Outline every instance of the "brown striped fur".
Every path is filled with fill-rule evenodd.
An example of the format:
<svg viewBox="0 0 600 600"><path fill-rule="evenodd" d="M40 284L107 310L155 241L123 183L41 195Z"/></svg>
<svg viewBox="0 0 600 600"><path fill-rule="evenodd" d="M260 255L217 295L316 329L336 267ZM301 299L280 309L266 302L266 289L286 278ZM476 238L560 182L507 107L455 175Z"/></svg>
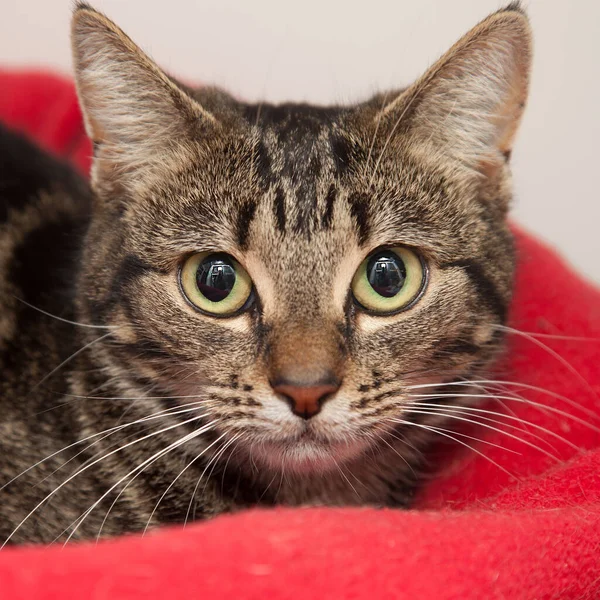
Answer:
<svg viewBox="0 0 600 600"><path fill-rule="evenodd" d="M77 85L89 135L95 143L92 192L71 171L9 133L3 134L1 153L14 154L21 147L24 159L4 162L0 198L7 208L1 235L0 333L2 402L0 473L0 538L24 542L112 535L216 514L255 504L364 504L408 506L418 484L432 436L390 419L416 419L405 411L408 385L423 382L445 383L485 372L503 347L495 326L504 322L511 296L514 256L506 215L512 197L508 159L526 97L531 49L527 18L515 3L477 25L412 86L350 107L247 105L214 88L189 89L168 76L107 18L86 5L77 6L72 23ZM359 265L375 248L399 245L415 249L427 264L428 282L422 297L408 310L389 316L368 315L351 300L350 283ZM234 317L218 318L198 312L182 297L177 272L184 258L199 251L229 252L243 265L254 282L254 302ZM337 388L312 419L299 418L273 386L283 376L294 381L334 381ZM211 428L195 438L193 432L213 421ZM169 447L186 435L191 439L179 447ZM28 305L72 322L60 321ZM141 420L166 409L160 418ZM87 438L107 429L111 435ZM182 413L193 400L201 404ZM35 506L58 488L48 502Z"/></svg>

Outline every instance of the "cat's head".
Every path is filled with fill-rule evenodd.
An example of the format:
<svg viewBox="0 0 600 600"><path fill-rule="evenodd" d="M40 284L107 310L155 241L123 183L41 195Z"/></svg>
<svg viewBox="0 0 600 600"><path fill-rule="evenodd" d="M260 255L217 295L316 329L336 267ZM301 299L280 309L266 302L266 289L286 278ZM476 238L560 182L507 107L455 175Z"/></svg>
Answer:
<svg viewBox="0 0 600 600"><path fill-rule="evenodd" d="M246 456L268 468L327 469L362 454L409 416L410 385L447 382L484 369L499 351L502 337L497 326L504 322L510 300L514 260L511 237L505 218L511 195L507 162L526 98L530 55L530 34L526 17L516 5L495 13L473 29L413 85L354 106L325 108L300 105L246 105L215 89L190 90L165 74L113 22L87 6L78 6L73 19L73 43L78 89L89 134L94 143L93 183L97 200L82 267L80 300L84 316L97 324L118 326L99 354L107 371L125 389L158 391L186 405L200 398L207 419Z"/></svg>

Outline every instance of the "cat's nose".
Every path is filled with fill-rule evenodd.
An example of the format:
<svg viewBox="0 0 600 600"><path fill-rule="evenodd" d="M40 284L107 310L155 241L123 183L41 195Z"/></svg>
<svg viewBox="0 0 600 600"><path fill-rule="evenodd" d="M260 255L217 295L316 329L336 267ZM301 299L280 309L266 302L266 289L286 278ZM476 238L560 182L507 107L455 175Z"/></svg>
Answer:
<svg viewBox="0 0 600 600"><path fill-rule="evenodd" d="M303 383L305 384L284 380L280 380L272 385L274 391L283 396L289 403L292 409L293 413L305 419L308 419L316 415L321 409L323 403L335 393L339 388L339 383L331 379L320 381Z"/></svg>

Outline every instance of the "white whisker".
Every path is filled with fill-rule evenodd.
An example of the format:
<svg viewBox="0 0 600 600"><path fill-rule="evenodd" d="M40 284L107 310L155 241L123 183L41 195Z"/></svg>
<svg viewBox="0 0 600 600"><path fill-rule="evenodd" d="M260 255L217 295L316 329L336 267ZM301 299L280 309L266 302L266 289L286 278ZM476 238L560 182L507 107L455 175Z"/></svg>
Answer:
<svg viewBox="0 0 600 600"><path fill-rule="evenodd" d="M492 396L479 394L459 393L460 397L465 397L495 399L507 400L532 406L551 413L570 419L574 422L584 426L595 432L600 433L600 428L594 426L570 413L561 410L551 406L548 406L538 402L520 397L515 397L508 395L496 395ZM435 398L453 398L457 396L455 394L441 393L437 394L426 395L426 397ZM416 396L411 394L412 398Z"/></svg>
<svg viewBox="0 0 600 600"><path fill-rule="evenodd" d="M496 384L510 386L517 386L524 389L541 393L562 401L576 409L595 419L600 419L599 415L592 411L584 407L567 397L547 389L532 385L520 382L515 382L504 380L489 380L482 379L470 381L468 380L462 381L441 383L419 384L406 386L406 390L422 389L455 386L466 387L472 384ZM502 399L509 399L516 400L513 397L502 397ZM538 403L542 407L550 409L552 408ZM469 394L459 393L459 395L464 396ZM526 402L533 402L528 400Z"/></svg>
<svg viewBox="0 0 600 600"><path fill-rule="evenodd" d="M390 435L390 432L384 430L380 432L375 438L387 445L407 466L412 473L416 476L416 474L412 466L404 456L389 442L385 439L385 435ZM392 434L392 438L393 437L402 443L405 442L400 436Z"/></svg>
<svg viewBox="0 0 600 600"><path fill-rule="evenodd" d="M61 532L54 541L58 539L67 532L69 528L74 527L63 544L63 548L67 544L90 513L111 493L128 478L135 473L145 468L172 450L197 437L211 428L216 421L214 421L202 427L189 433L157 452L130 471L112 486L81 515L70 525Z"/></svg>
<svg viewBox="0 0 600 600"><path fill-rule="evenodd" d="M33 392L53 375L77 356L93 345L107 338L112 335L112 332L109 332L95 339L85 345L73 353L66 359L53 369L45 376L35 385L31 388L29 393Z"/></svg>
<svg viewBox="0 0 600 600"><path fill-rule="evenodd" d="M371 187L381 162L390 142L393 138L397 128L408 111L414 101L417 97L415 93L406 104L387 137L381 152L379 155L374 167L373 172L370 179L369 186ZM381 112L387 112L388 106Z"/></svg>
<svg viewBox="0 0 600 600"><path fill-rule="evenodd" d="M179 411L177 409L187 406L195 406L203 403L200 401L195 403L190 403L155 413L128 423L116 426L85 437L45 457L18 474L0 487L0 492L20 477L50 459L78 445L97 437L102 436L98 441L105 439L114 433L136 424L144 423L151 420L161 418L175 414L181 414L181 412L189 412L197 410L196 408ZM40 481L44 481L48 477L55 473L82 453L97 443L89 445L64 463L57 469Z"/></svg>
<svg viewBox="0 0 600 600"><path fill-rule="evenodd" d="M587 380L562 356L547 345L533 336L525 332L503 325L494 325L495 328L509 333L523 337L547 352L561 364L585 386L594 396L598 400L600 400L596 392Z"/></svg>
<svg viewBox="0 0 600 600"><path fill-rule="evenodd" d="M120 326L114 326L96 325L78 322L67 319L60 317L33 305L26 301L14 295L13 296L15 299L28 307L54 319L65 323L81 327L99 329L104 329L115 330L120 328Z"/></svg>
<svg viewBox="0 0 600 600"><path fill-rule="evenodd" d="M5 546L25 522L45 503L67 484L79 475L101 461L131 446L150 438L186 424L201 419L201 414L191 419L183 421L162 429L156 432L153 432L126 444L112 451L107 454L83 467L69 477L59 485L49 494L36 505L19 523L0 546L1 551Z"/></svg>
<svg viewBox="0 0 600 600"><path fill-rule="evenodd" d="M473 413L481 419L488 420L495 423L504 424L504 419L516 422L525 426L529 426L550 436L564 443L573 449L579 451L580 448L568 440L553 431L514 415L509 415L495 411L472 407L464 406L442 406L435 404L424 403L419 400L416 406L418 407L422 406L426 408L439 409L451 411L459 411L463 413ZM549 442L542 437L522 429L526 433L531 436L550 445ZM493 419L479 415L486 414L502 417L499 419ZM431 395L431 398L438 398L438 396ZM488 398L492 400L496 400L493 396ZM418 396L422 398L427 396ZM511 425L513 428L517 425Z"/></svg>
<svg viewBox="0 0 600 600"><path fill-rule="evenodd" d="M340 474L343 478L348 484L358 499L361 500L361 496L346 475L336 459L332 455L334 465L335 465Z"/></svg>
<svg viewBox="0 0 600 600"><path fill-rule="evenodd" d="M369 150L367 158L363 172L363 176L366 177L372 156L373 151L374 147L380 127L382 118L383 111L380 110L377 115L375 128L373 136L371 142L369 146ZM389 91L387 91L384 96L383 103L384 107L387 103L387 100L389 95Z"/></svg>
<svg viewBox="0 0 600 600"><path fill-rule="evenodd" d="M155 505L147 521L141 536L145 535L156 512L160 504L164 498L183 474L199 460L208 450L214 446L226 436L226 433L223 433L212 442L192 459L178 474L164 491Z"/></svg>
<svg viewBox="0 0 600 600"><path fill-rule="evenodd" d="M532 443L506 431L483 422L470 419L446 412L437 411L427 408L412 408L407 410L404 412L415 414L423 414L442 417L446 419L452 419L463 422L470 423L506 436L532 448L559 462L559 458L554 455L539 447Z"/></svg>
<svg viewBox="0 0 600 600"><path fill-rule="evenodd" d="M213 466L205 482L204 491L213 472L217 462L227 449L229 447L238 439L242 436L242 433L238 433L225 443L221 449L215 454L207 464L197 480L190 498L190 500L184 521L183 528L187 525L192 508L194 505L194 500L200 483L203 479L206 472L212 463ZM193 462L199 458L199 455L191 461ZM231 453L229 457L231 459ZM223 435L219 440L222 439ZM227 462L229 462L229 458ZM195 516L195 509L194 514Z"/></svg>
<svg viewBox="0 0 600 600"><path fill-rule="evenodd" d="M460 435L453 431L453 436L440 428L427 426L402 419L396 419L392 418L391 421L402 425L413 426L424 429L429 432L436 433L453 441L467 448L483 458L511 477L513 479L517 479L516 476L483 453L470 445L454 436L455 436ZM461 434L460 437L467 437L476 441L486 443L504 450L507 450L501 446ZM517 452L511 451L513 453L518 454Z"/></svg>

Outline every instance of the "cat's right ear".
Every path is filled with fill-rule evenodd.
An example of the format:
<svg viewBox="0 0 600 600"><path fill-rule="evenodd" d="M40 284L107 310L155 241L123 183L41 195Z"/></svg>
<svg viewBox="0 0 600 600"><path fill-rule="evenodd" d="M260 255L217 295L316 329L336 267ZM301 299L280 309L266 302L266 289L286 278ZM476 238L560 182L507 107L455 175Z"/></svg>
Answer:
<svg viewBox="0 0 600 600"><path fill-rule="evenodd" d="M72 46L77 88L87 131L95 146L95 157L92 178L95 183L111 179L123 186L132 188L165 158L165 152L174 151L193 135L217 125L215 118L179 87L109 19L85 4L80 3L76 6L72 21Z"/></svg>

